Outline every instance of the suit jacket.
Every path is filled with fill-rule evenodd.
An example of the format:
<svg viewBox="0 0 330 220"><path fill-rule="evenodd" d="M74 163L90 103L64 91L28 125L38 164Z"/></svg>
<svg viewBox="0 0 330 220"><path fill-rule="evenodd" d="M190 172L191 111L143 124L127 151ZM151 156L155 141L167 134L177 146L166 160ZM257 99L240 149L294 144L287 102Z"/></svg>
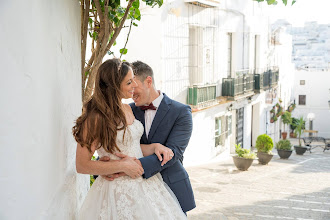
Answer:
<svg viewBox="0 0 330 220"><path fill-rule="evenodd" d="M144 169L143 178L149 178L159 172L161 173L164 181L169 186L176 196L180 204L183 211L186 212L196 207L192 189L188 174L182 164L183 158L183 154L188 144L192 131L192 121L191 108L188 106L173 100L164 94L164 96L158 108L157 112L153 121L147 139L145 130L139 143L144 144L159 143L173 150L174 157L163 166L161 166L161 162L155 154L146 157L140 158L141 163ZM144 125L145 124L144 111L142 110L133 103L130 104L130 105L136 118Z"/></svg>

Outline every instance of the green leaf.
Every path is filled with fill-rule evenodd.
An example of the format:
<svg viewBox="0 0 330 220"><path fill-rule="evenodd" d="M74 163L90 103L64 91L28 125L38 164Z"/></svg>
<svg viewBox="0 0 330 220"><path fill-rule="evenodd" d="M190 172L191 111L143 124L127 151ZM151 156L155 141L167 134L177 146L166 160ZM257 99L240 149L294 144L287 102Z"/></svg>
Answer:
<svg viewBox="0 0 330 220"><path fill-rule="evenodd" d="M114 21L116 25L118 24L120 20L119 21L118 17L114 17L113 21Z"/></svg>
<svg viewBox="0 0 330 220"><path fill-rule="evenodd" d="M285 6L287 5L287 0L282 0Z"/></svg>
<svg viewBox="0 0 330 220"><path fill-rule="evenodd" d="M98 33L97 32L93 32L92 37L94 40L97 40L98 36Z"/></svg>
<svg viewBox="0 0 330 220"><path fill-rule="evenodd" d="M273 5L277 4L277 1L275 0L267 0L268 5Z"/></svg>
<svg viewBox="0 0 330 220"><path fill-rule="evenodd" d="M139 25L133 22L133 25L137 27Z"/></svg>
<svg viewBox="0 0 330 220"><path fill-rule="evenodd" d="M91 18L89 18L89 23L90 27L91 27L93 23L93 19Z"/></svg>
<svg viewBox="0 0 330 220"><path fill-rule="evenodd" d="M121 50L120 48L120 53L123 54L127 54L127 49L126 48L122 48Z"/></svg>
<svg viewBox="0 0 330 220"><path fill-rule="evenodd" d="M85 76L88 76L89 72L90 71L86 71L85 74Z"/></svg>
<svg viewBox="0 0 330 220"><path fill-rule="evenodd" d="M107 55L113 55L115 53L110 51L110 50L106 52L109 54Z"/></svg>
<svg viewBox="0 0 330 220"><path fill-rule="evenodd" d="M139 0L136 0L132 3L132 7L138 9L140 5L140 4Z"/></svg>
<svg viewBox="0 0 330 220"><path fill-rule="evenodd" d="M141 15L140 10L136 8L135 10L134 17L136 20L140 21L141 19Z"/></svg>
<svg viewBox="0 0 330 220"><path fill-rule="evenodd" d="M293 0L291 5L292 5L297 2L295 1L297 0Z"/></svg>

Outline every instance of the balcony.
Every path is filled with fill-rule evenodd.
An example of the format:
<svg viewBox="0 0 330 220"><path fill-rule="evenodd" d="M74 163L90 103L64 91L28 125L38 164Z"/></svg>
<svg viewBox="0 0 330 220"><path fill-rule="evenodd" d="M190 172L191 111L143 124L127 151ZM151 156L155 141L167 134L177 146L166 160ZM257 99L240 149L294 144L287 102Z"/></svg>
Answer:
<svg viewBox="0 0 330 220"><path fill-rule="evenodd" d="M261 71L261 73L258 73L254 74L255 86L255 92L259 92L262 90L266 90L272 88L273 88L277 85L279 78L279 72L278 68L273 68L265 71Z"/></svg>
<svg viewBox="0 0 330 220"><path fill-rule="evenodd" d="M207 85L202 85L204 86L199 85L195 85L191 87L188 88L188 104L191 105L199 107L197 108L204 107L210 105L212 105L216 100L216 85L214 84L209 84Z"/></svg>
<svg viewBox="0 0 330 220"><path fill-rule="evenodd" d="M253 95L254 93L254 75L249 73L247 72L249 71L243 71L245 72L239 71L241 72L236 72L237 77L233 78L223 78L222 81L222 96L226 96L228 101L229 100L236 100L244 97Z"/></svg>
<svg viewBox="0 0 330 220"><path fill-rule="evenodd" d="M220 1L218 0L185 0L186 3L188 3L200 6L201 7L209 8L212 7L219 7L220 5Z"/></svg>

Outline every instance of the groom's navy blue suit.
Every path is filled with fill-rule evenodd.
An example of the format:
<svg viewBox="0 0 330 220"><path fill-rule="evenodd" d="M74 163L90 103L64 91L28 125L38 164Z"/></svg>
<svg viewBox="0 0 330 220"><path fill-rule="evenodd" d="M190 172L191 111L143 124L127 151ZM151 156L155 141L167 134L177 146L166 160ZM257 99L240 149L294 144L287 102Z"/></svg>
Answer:
<svg viewBox="0 0 330 220"><path fill-rule="evenodd" d="M153 121L147 138L145 130L140 142L142 144L159 143L171 149L174 153L174 157L162 167L158 157L154 154L146 157L140 158L144 171L143 178L149 178L159 172L162 174L163 179L175 194L180 204L183 211L186 212L196 207L193 193L188 174L187 173L182 164L184 151L188 144L192 131L192 121L191 108L188 106L171 99L164 94L164 96L159 106ZM130 104L130 105L136 118L145 125L144 111L142 110L133 103Z"/></svg>

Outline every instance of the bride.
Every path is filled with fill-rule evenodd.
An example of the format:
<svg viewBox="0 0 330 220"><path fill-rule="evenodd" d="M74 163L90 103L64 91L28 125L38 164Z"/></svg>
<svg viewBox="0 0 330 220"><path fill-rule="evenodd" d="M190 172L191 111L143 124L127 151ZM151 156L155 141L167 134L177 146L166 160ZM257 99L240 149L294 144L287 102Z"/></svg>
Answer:
<svg viewBox="0 0 330 220"><path fill-rule="evenodd" d="M90 100L84 104L83 113L77 120L73 130L73 134L77 142L76 161L77 173L99 175L106 175L115 174L121 176L112 181L108 181L103 178L97 178L91 188L79 212L78 219L107 219L111 220L122 219L151 219L155 220L160 219L187 219L183 212L174 194L163 181L160 173L148 179L142 179L143 168L135 162L138 158L156 153L163 165L173 156L173 152L168 148L160 144L140 145L140 139L144 130L143 126L134 116L130 106L122 103L121 98L132 98L134 89L137 85L134 79L134 75L129 63L122 62L118 59L111 59L104 62L99 68L96 77L94 94ZM110 162L92 161L91 158L96 150L100 157L106 156L111 158ZM122 154L129 155L122 159Z"/></svg>

